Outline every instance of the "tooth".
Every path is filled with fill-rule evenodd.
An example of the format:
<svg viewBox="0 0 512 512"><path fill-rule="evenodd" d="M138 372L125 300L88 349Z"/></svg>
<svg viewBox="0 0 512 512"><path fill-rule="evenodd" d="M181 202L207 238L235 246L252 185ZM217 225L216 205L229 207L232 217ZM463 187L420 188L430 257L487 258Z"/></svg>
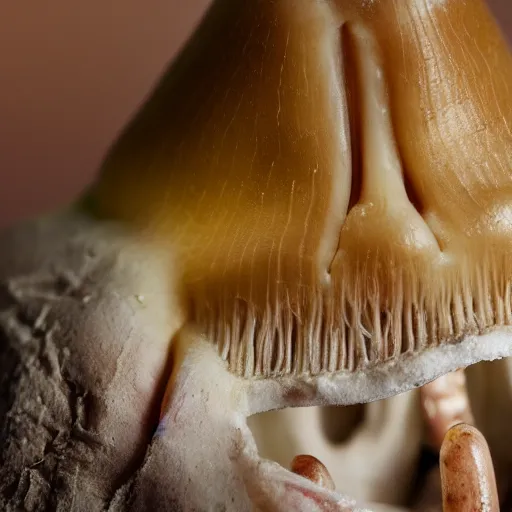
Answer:
<svg viewBox="0 0 512 512"><path fill-rule="evenodd" d="M449 430L443 442L440 458L440 463L443 498L443 512L458 512L462 510L474 510L492 512L499 512L499 503L492 461L487 443L481 433L473 427L461 423Z"/></svg>
<svg viewBox="0 0 512 512"><path fill-rule="evenodd" d="M310 455L299 455L294 458L291 464L291 471L294 473L304 477L320 486L329 490L335 490L335 486L331 476L325 466L316 458Z"/></svg>

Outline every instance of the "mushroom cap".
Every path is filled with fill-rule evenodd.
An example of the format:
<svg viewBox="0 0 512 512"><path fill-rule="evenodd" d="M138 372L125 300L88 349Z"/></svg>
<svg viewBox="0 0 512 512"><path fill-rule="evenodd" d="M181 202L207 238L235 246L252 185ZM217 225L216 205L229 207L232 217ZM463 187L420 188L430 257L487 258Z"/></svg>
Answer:
<svg viewBox="0 0 512 512"><path fill-rule="evenodd" d="M91 207L97 215L131 222L175 254L189 321L203 331L233 372L245 377L354 372L512 325L511 251L512 237L512 60L506 44L482 0L433 0L217 0L196 33L109 153L98 181L90 193Z"/></svg>

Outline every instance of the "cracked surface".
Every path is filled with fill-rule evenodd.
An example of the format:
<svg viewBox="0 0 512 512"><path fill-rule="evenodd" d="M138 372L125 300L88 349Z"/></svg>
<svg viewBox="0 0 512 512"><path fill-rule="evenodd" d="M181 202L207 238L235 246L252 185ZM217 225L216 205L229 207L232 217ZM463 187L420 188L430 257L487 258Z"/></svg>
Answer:
<svg viewBox="0 0 512 512"><path fill-rule="evenodd" d="M166 367L170 336L179 317L179 308L166 284L147 271L147 264L158 275L158 256L136 247L126 234L111 226L101 226L79 217L40 220L4 234L0 240L0 354L0 375L3 392L0 397L0 509L5 510L100 510L111 502L116 491L142 461L153 431L168 372ZM122 510L113 500L110 510Z"/></svg>

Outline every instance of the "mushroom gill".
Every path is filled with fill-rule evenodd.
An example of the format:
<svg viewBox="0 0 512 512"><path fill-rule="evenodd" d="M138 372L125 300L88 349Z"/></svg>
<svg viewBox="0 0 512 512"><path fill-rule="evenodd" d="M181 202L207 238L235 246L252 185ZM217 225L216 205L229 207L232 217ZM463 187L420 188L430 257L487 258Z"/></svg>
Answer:
<svg viewBox="0 0 512 512"><path fill-rule="evenodd" d="M217 0L197 32L109 154L97 183L90 194L91 206L98 215L133 222L176 255L190 323L203 331L233 372L243 377L352 372L442 345L455 344L468 336L512 325L512 102L512 59L505 42L482 0Z"/></svg>

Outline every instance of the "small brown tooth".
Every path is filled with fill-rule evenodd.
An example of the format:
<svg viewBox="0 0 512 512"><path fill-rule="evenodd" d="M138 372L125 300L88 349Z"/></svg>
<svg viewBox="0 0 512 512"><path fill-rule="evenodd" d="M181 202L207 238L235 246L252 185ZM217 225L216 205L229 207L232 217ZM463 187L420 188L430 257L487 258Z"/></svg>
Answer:
<svg viewBox="0 0 512 512"><path fill-rule="evenodd" d="M335 485L329 472L325 466L316 458L310 455L298 455L293 460L291 464L291 471L294 473L304 477L323 488L330 490L335 490Z"/></svg>
<svg viewBox="0 0 512 512"><path fill-rule="evenodd" d="M446 435L441 448L440 459L440 464L443 498L443 512L449 512L478 511L499 512L499 503L496 483L492 461L487 443L482 434L475 428L466 424L459 424L450 429Z"/></svg>

